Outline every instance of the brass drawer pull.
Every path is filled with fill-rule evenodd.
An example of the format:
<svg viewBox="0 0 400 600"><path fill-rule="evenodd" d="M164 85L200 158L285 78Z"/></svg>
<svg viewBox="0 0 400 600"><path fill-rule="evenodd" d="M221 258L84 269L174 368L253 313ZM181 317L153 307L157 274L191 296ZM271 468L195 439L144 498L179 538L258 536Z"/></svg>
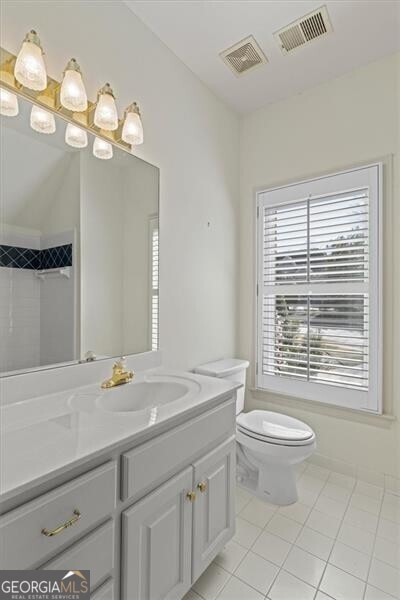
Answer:
<svg viewBox="0 0 400 600"><path fill-rule="evenodd" d="M47 537L51 537L56 535L60 533L67 528L75 524L81 518L81 514L79 510L75 509L73 512L74 516L70 519L61 525L51 530L44 528L42 529L41 533Z"/></svg>
<svg viewBox="0 0 400 600"><path fill-rule="evenodd" d="M186 497L190 502L194 502L196 498L196 496L195 492L191 491L188 491L190 492L187 492Z"/></svg>
<svg viewBox="0 0 400 600"><path fill-rule="evenodd" d="M204 493L207 489L207 483L205 482L202 482L198 483L197 487L201 493Z"/></svg>

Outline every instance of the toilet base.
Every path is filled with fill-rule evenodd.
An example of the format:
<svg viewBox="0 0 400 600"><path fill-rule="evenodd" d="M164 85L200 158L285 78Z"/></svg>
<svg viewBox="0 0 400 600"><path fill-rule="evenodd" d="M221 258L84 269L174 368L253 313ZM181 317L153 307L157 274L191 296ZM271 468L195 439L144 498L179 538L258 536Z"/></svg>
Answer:
<svg viewBox="0 0 400 600"><path fill-rule="evenodd" d="M269 464L262 467L258 472L257 495L264 498L271 503L283 506L289 505L297 502L298 498L296 479L296 475L292 465L284 466L282 464L276 465Z"/></svg>
<svg viewBox="0 0 400 600"><path fill-rule="evenodd" d="M298 498L295 472L293 468L291 472L282 474L282 468L279 468L279 472L274 473L265 471L260 475L258 470L246 470L238 468L236 480L238 485L253 495L269 503L281 506L285 506L297 502Z"/></svg>

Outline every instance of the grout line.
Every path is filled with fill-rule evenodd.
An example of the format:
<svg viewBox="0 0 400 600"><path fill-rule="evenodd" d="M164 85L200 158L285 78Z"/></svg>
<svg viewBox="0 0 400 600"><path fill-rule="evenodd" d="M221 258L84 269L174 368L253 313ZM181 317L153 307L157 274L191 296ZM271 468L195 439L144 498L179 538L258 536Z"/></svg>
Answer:
<svg viewBox="0 0 400 600"><path fill-rule="evenodd" d="M377 525L375 529L374 540L371 553L371 557L369 563L366 579L367 581L365 589L363 598L365 599L365 596L369 578L370 573L373 559L374 559L374 552L376 544L377 534L379 526L379 522L381 517L382 510L384 497L385 495L385 489L381 499L380 507L378 515Z"/></svg>

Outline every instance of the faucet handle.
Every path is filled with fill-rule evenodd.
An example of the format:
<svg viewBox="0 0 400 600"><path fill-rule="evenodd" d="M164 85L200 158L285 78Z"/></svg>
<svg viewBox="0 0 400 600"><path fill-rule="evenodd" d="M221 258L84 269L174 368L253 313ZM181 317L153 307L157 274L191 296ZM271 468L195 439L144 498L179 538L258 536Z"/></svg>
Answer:
<svg viewBox="0 0 400 600"><path fill-rule="evenodd" d="M126 357L122 356L114 363L114 367L118 369L125 370L126 370Z"/></svg>

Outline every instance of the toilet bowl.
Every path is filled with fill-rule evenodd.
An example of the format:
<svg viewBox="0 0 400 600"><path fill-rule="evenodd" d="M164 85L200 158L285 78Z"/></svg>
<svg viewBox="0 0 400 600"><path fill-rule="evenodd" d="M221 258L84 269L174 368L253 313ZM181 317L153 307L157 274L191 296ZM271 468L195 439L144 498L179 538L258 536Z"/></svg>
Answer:
<svg viewBox="0 0 400 600"><path fill-rule="evenodd" d="M315 451L316 445L315 433L309 426L298 420L283 414L261 410L255 410L248 413L240 413L237 417L236 438L241 450L238 454L238 462L239 466L244 462L253 469L257 477L255 491L257 495L272 503L280 505L287 505L296 502L298 498L297 492L295 466L308 458ZM242 461L244 456L247 461Z"/></svg>
<svg viewBox="0 0 400 600"><path fill-rule="evenodd" d="M278 505L288 505L297 501L298 497L297 491L295 466L310 457L316 449L316 436L312 429L306 424L299 420L280 413L263 410L254 410L244 414L244 388L237 391L236 416L237 463L237 477L239 484L255 495L265 500ZM223 359L197 367L195 373L227 379L245 384L246 370L249 365L248 361L236 359Z"/></svg>

